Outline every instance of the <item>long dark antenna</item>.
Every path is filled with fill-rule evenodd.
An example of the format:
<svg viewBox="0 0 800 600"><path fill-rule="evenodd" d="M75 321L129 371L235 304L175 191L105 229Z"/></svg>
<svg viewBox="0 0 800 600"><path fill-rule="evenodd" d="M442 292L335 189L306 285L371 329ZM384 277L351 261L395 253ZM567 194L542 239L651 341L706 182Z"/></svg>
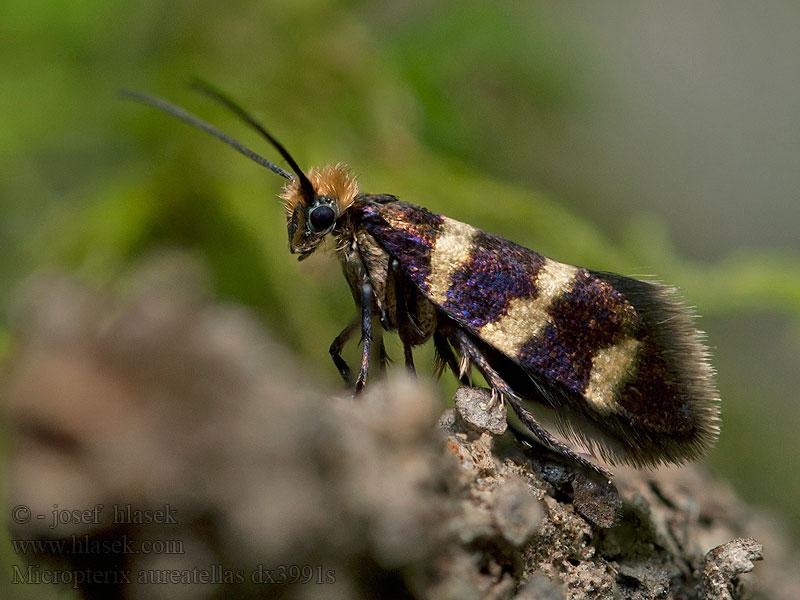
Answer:
<svg viewBox="0 0 800 600"><path fill-rule="evenodd" d="M291 181L295 178L292 174L259 155L239 142L198 117L171 103L160 98L139 92L128 90L120 90L121 95L128 98L153 107L179 119L214 136L235 149L258 164ZM294 160L289 163L295 168Z"/></svg>
<svg viewBox="0 0 800 600"><path fill-rule="evenodd" d="M297 163L283 145L279 142L243 108L225 94L206 82L195 78L191 84L191 88L209 97L229 109L241 119L257 131L274 146L291 167L298 178L303 195L310 204L315 194L313 186Z"/></svg>

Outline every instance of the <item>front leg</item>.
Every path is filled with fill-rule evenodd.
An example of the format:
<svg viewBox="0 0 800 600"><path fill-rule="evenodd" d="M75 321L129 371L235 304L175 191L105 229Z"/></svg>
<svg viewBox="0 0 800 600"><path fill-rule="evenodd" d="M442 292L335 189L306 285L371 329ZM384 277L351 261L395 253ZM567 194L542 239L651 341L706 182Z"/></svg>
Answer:
<svg viewBox="0 0 800 600"><path fill-rule="evenodd" d="M331 344L329 351L333 361L345 382L349 386L351 385L350 374L350 370L349 366L341 356L341 352L346 342L351 338L359 324L359 318L355 317L336 337Z"/></svg>
<svg viewBox="0 0 800 600"><path fill-rule="evenodd" d="M355 394L358 395L364 388L369 368L370 353L372 338L372 312L373 288L369 280L365 277L362 283L361 308L361 325L362 331L361 340L363 345L360 371L356 381Z"/></svg>

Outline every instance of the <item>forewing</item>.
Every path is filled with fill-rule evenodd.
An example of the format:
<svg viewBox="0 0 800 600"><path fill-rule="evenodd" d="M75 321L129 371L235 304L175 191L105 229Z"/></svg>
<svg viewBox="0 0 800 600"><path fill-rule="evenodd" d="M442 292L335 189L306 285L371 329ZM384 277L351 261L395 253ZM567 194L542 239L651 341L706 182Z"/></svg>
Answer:
<svg viewBox="0 0 800 600"><path fill-rule="evenodd" d="M665 446L640 453L642 463L655 463L658 455L675 462L694 457L710 444L717 432L716 396L706 350L691 322L691 315L669 287L612 274L601 273L560 263L494 235L418 207L398 201L374 207L363 221L369 233L399 262L404 273L442 311L468 331L518 365L537 385L528 387L527 397L534 388L545 402L566 414L567 420L577 416L611 430L614 438L646 437ZM627 449L611 448L608 455L635 462ZM586 441L581 431L565 423L565 429Z"/></svg>

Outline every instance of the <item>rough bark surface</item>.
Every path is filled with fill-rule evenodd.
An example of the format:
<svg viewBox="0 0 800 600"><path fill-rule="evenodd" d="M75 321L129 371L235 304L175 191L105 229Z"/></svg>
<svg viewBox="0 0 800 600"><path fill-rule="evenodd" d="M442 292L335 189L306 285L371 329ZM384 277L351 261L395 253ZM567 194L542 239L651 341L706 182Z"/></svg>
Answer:
<svg viewBox="0 0 800 600"><path fill-rule="evenodd" d="M17 339L3 384L13 442L7 506L24 505L49 518L11 525L14 539L107 541L85 553L50 550L21 556L17 569L84 570L126 571L131 582L73 585L86 598L220 598L224 597L501 599L668 598L800 598L800 582L788 565L798 564L788 544L767 515L740 502L726 485L697 467L646 472L618 468L612 485L561 460L538 446L529 447L505 429L502 404L486 412L490 399L485 391L460 388L453 408L444 409L431 386L406 379L373 380L367 392L356 399L313 384L306 369L274 342L246 309L205 300L200 283L181 265L166 277L161 263L128 283L126 296L98 294L66 278L36 278L21 292L13 318ZM100 520L51 524L54 503L64 509L91 509L101 503ZM109 550L121 539L136 549L154 541L179 540L181 552L122 553ZM135 516L166 510L174 522L114 523L115 511L129 506Z"/></svg>

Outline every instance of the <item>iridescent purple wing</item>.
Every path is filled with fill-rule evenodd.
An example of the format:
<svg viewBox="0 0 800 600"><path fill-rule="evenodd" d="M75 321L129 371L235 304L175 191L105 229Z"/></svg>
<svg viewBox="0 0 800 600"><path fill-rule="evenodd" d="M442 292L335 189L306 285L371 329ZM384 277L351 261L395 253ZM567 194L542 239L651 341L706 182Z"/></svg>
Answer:
<svg viewBox="0 0 800 600"><path fill-rule="evenodd" d="M602 273L560 263L499 237L411 204L397 201L363 207L362 221L369 234L400 264L402 272L443 314L465 330L486 349L485 356L519 396L554 407L561 429L613 462L622 461L643 465L695 459L711 445L718 434L717 394L712 382L712 372L700 333L692 326L692 315L669 287L609 273Z"/></svg>

